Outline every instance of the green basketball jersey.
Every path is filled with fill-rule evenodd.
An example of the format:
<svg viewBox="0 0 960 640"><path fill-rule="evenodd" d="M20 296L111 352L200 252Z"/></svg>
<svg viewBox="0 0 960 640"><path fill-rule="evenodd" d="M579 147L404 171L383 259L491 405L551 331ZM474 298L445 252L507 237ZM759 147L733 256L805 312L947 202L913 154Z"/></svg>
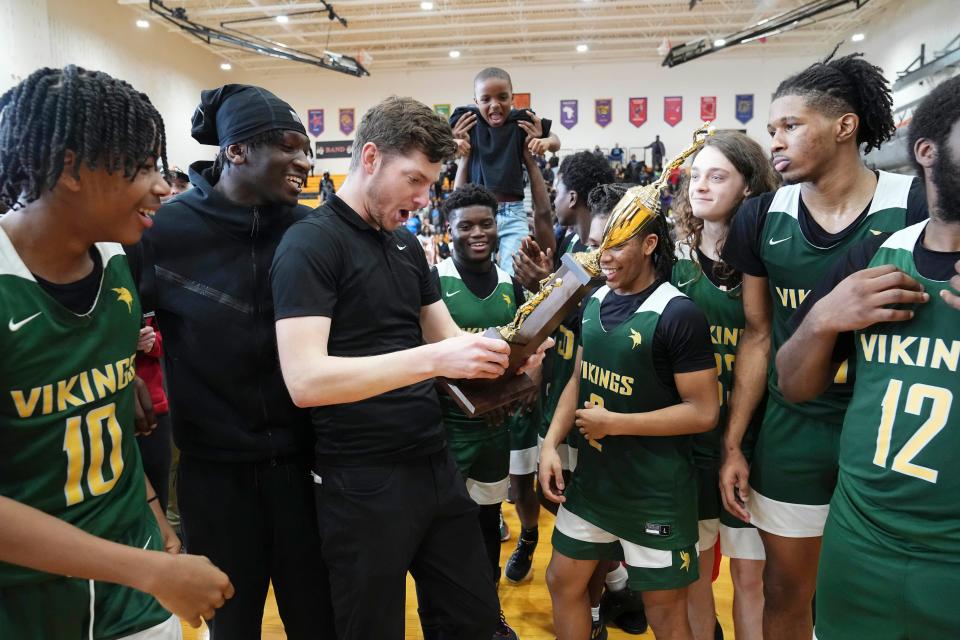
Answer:
<svg viewBox="0 0 960 640"><path fill-rule="evenodd" d="M879 324L854 333L858 375L841 434L838 489L830 513L863 534L905 551L960 554L960 466L956 465L960 442L960 316L940 299L940 292L949 288L949 282L928 280L917 271L913 255L915 245L926 225L926 221L908 227L887 239L870 262L870 267L892 264L919 282L930 296L929 302L915 306L915 315L910 321Z"/></svg>
<svg viewBox="0 0 960 640"><path fill-rule="evenodd" d="M580 444L576 470L566 492L565 508L604 530L630 542L657 549L675 549L695 543L698 537L697 520L697 482L691 454L691 436L607 436L598 441ZM578 408L588 401L617 413L639 413L653 411L680 403L677 391L664 385L657 376L653 360L654 335L662 313L671 300L684 295L669 283L662 283L631 317L616 327L603 328L600 318L601 303L611 289L602 286L585 304L581 333L583 356L579 382Z"/></svg>
<svg viewBox="0 0 960 640"><path fill-rule="evenodd" d="M511 276L494 264L497 276L497 285L487 297L481 299L472 293L463 281L452 258L447 258L436 265L442 297L454 321L461 329L474 333L482 333L491 327L507 324L514 318L518 306ZM491 430L482 418L468 418L448 395L442 394L440 398L444 421L451 439L464 440L489 438L510 427L507 421L499 430Z"/></svg>
<svg viewBox="0 0 960 640"><path fill-rule="evenodd" d="M853 372L847 362L842 365L832 386L815 400L799 404L789 404L783 398L778 387L774 355L789 337L788 320L819 281L848 249L873 235L901 230L906 226L908 196L914 177L881 171L868 213L853 231L839 242L829 247L816 247L804 237L799 222L801 185L797 184L782 187L774 194L760 238L761 257L767 270L769 289L773 301L772 334L772 349L768 377L769 394L772 400L788 406L793 410L812 418L840 425L852 391Z"/></svg>
<svg viewBox="0 0 960 640"><path fill-rule="evenodd" d="M140 457L134 439L134 365L141 315L135 286L122 248L116 244L96 244L104 269L97 298L90 312L79 316L62 306L43 290L18 255L4 232L0 229L0 323L0 376L3 392L0 396L0 448L5 456L0 471L0 494L45 512L102 538L117 539L144 516L145 487ZM0 587L49 579L49 575L0 562Z"/></svg>
<svg viewBox="0 0 960 640"><path fill-rule="evenodd" d="M723 429L727 421L728 404L732 383L734 362L738 342L743 332L745 324L740 285L728 290L717 286L703 272L700 265L692 256L689 246L681 243L676 248L677 261L673 269L671 282L683 293L693 300L708 319L717 370L720 413L717 427L707 433L693 435L694 452L699 457L719 459ZM751 428L744 437L744 449L752 448L752 443L755 438L755 429Z"/></svg>
<svg viewBox="0 0 960 640"><path fill-rule="evenodd" d="M579 318L576 314L572 314L559 325L553 336L555 343L554 347L546 352L543 364L544 378L549 381L545 389L542 407L542 418L540 435L545 436L553 417L558 402L564 388L572 376L578 344L576 329L571 323L579 322ZM578 234L573 233L565 249L564 254L575 253L581 243ZM575 434L571 433L572 437L567 439L572 443L578 442Z"/></svg>

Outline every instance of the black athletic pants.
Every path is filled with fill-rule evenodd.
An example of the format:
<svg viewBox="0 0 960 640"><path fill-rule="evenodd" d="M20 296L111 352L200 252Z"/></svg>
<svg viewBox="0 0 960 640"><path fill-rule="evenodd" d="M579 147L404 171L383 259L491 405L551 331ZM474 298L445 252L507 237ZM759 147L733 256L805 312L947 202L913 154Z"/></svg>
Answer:
<svg viewBox="0 0 960 640"><path fill-rule="evenodd" d="M237 463L210 462L181 453L178 471L178 498L186 550L191 553L204 555L228 575L235 588L235 596L224 605L210 622L211 640L259 640L268 583L272 580L280 616L289 640L334 640L333 622L327 573L320 556L320 542L317 532L309 458Z"/></svg>
<svg viewBox="0 0 960 640"><path fill-rule="evenodd" d="M329 571L338 640L403 640L404 634L406 572L410 571L417 584L421 621L426 637L463 640L490 640L497 625L499 605L478 522L478 512L448 449L435 454L396 464L352 467L317 465L316 505L324 558Z"/></svg>
<svg viewBox="0 0 960 640"><path fill-rule="evenodd" d="M148 435L135 437L140 451L145 476L153 487L158 499L162 511L166 513L168 504L169 490L169 479L172 457L172 438L170 413L157 415L157 427Z"/></svg>

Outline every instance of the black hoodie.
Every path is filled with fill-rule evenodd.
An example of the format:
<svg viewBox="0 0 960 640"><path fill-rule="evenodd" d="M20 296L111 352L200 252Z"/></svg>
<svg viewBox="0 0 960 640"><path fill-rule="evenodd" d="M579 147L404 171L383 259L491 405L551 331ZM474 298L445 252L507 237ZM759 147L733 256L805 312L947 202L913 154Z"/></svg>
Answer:
<svg viewBox="0 0 960 640"><path fill-rule="evenodd" d="M182 453L211 460L250 461L312 453L312 439L307 412L294 406L281 376L276 344L272 294L269 272L277 245L288 228L311 210L304 206L245 207L235 204L212 188L211 162L197 162L190 166L190 179L195 187L165 203L154 218L154 226L145 233L132 261L140 262L140 289L144 310L155 310L157 323L164 340L166 377L174 438Z"/></svg>

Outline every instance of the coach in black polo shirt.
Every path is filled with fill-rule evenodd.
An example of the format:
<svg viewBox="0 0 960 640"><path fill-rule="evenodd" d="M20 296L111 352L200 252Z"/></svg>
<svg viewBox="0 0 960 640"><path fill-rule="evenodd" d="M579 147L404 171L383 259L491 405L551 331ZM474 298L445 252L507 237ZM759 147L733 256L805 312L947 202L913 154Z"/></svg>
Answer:
<svg viewBox="0 0 960 640"><path fill-rule="evenodd" d="M316 438L316 495L323 556L329 568L338 638L353 640L398 640L404 637L405 574L409 570L417 582L421 619L427 637L490 640L497 622L498 603L480 534L477 512L446 446L433 377L493 378L503 374L509 349L504 342L462 333L451 319L433 283L421 244L402 226L411 211L429 204L429 186L438 179L442 160L456 149L449 126L426 106L411 99L390 97L366 113L358 130L350 172L338 194L304 220L292 226L277 249L272 275L279 354L285 382L296 404L311 409Z"/></svg>

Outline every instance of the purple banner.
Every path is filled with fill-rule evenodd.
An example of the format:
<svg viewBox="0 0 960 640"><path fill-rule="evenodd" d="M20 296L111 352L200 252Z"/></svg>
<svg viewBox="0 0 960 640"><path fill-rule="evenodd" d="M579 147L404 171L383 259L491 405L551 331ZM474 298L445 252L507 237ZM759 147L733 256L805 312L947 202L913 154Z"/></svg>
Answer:
<svg viewBox="0 0 960 640"><path fill-rule="evenodd" d="M596 123L602 127L605 127L611 123L612 119L612 99L595 99L595 117Z"/></svg>
<svg viewBox="0 0 960 640"><path fill-rule="evenodd" d="M578 123L578 100L561 100L560 105L560 122L565 128L570 129Z"/></svg>
<svg viewBox="0 0 960 640"><path fill-rule="evenodd" d="M308 130L312 136L316 137L323 133L324 129L324 109L308 109Z"/></svg>
<svg viewBox="0 0 960 640"><path fill-rule="evenodd" d="M340 130L344 135L348 135L352 133L355 125L354 108L341 108L339 111L339 118Z"/></svg>

